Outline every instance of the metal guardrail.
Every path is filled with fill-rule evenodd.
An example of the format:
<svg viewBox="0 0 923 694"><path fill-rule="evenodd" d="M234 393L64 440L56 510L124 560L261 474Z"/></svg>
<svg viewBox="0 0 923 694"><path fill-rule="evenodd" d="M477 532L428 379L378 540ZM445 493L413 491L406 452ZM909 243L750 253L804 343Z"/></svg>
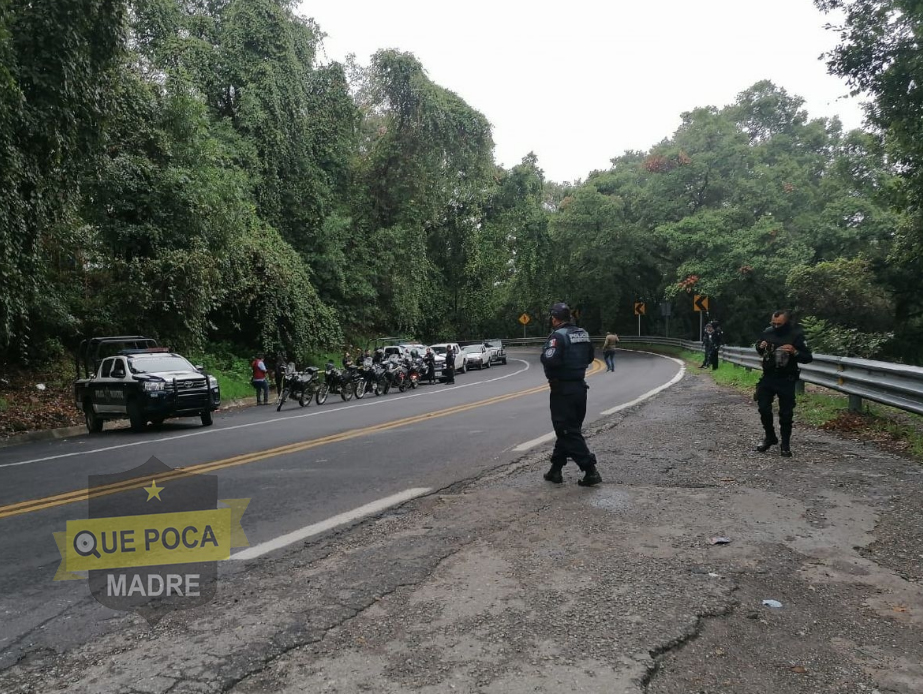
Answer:
<svg viewBox="0 0 923 694"><path fill-rule="evenodd" d="M863 399L923 415L923 367L872 360L818 354L814 354L814 360L809 364L801 365L801 380L849 395L849 411L861 411ZM761 357L753 347L723 346L719 354L723 360L749 370L759 370L763 367ZM653 336L620 336L620 343L668 345L699 352L703 343L684 339ZM542 345L546 338L525 338L504 341L506 345ZM593 337L593 341L602 341L604 337Z"/></svg>

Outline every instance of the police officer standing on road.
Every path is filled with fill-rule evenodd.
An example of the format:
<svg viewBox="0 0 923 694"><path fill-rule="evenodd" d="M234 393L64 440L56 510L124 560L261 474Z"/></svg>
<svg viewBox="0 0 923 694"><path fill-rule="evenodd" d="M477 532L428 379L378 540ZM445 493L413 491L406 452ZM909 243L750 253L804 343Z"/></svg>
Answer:
<svg viewBox="0 0 923 694"><path fill-rule="evenodd" d="M445 384L455 384L455 357L456 353L452 345L448 343L446 350L443 374L445 377Z"/></svg>
<svg viewBox="0 0 923 694"><path fill-rule="evenodd" d="M774 397L778 396L781 443L780 452L783 457L792 457L790 443L796 398L795 393L800 371L798 364L810 363L814 357L806 342L802 329L791 323L790 311L778 310L772 314L771 324L760 336L756 344L757 351L762 357L763 374L757 386L756 395L760 417L765 433L764 440L755 448L759 452L765 452L779 441L774 430L772 404Z"/></svg>
<svg viewBox="0 0 923 694"><path fill-rule="evenodd" d="M586 369L594 361L594 351L588 332L571 324L571 311L565 303L555 303L551 309L551 319L554 330L544 345L541 359L550 388L550 406L552 423L557 438L551 458L551 467L544 477L548 482L563 483L562 470L568 458L572 459L585 474L578 482L581 486L590 486L600 483L602 479L596 467L597 459L589 450L582 434L582 426L585 418L588 386L585 380Z"/></svg>

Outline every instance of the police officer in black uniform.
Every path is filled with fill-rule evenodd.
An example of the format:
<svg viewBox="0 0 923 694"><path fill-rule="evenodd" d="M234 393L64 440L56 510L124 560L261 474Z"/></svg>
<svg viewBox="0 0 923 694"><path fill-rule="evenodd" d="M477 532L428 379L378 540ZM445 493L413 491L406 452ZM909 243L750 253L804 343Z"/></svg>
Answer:
<svg viewBox="0 0 923 694"><path fill-rule="evenodd" d="M800 373L799 364L809 363L814 359L801 328L791 323L790 311L780 310L773 313L770 326L761 334L756 344L757 351L762 357L763 374L757 386L757 401L761 420L765 433L764 440L755 448L759 452L765 452L779 441L774 430L772 406L773 399L778 395L781 443L780 452L783 457L792 457L790 443L794 409L796 401L795 392Z"/></svg>
<svg viewBox="0 0 923 694"><path fill-rule="evenodd" d="M550 406L552 423L557 438L551 459L551 467L544 477L548 482L563 483L561 470L570 457L586 475L577 483L583 486L590 486L600 483L602 479L596 467L597 459L589 450L582 434L582 425L585 419L588 387L585 380L586 369L594 361L594 350L587 331L571 324L571 311L565 303L555 303L551 309L551 319L554 330L544 345L541 359L550 388Z"/></svg>
<svg viewBox="0 0 923 694"><path fill-rule="evenodd" d="M445 384L455 384L455 357L456 353L454 347L449 343L446 348L445 360L443 374L445 377Z"/></svg>

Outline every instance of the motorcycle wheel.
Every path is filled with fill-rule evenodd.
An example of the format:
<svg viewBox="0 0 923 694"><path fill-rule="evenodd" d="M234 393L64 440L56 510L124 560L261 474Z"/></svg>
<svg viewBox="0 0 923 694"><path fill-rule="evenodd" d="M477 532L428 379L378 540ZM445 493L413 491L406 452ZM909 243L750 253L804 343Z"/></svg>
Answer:
<svg viewBox="0 0 923 694"><path fill-rule="evenodd" d="M312 400L312 394L310 390L306 390L301 392L302 393L299 399L299 403L301 407L309 406Z"/></svg>
<svg viewBox="0 0 923 694"><path fill-rule="evenodd" d="M347 401L351 400L354 393L354 384L346 384L341 387L340 392L341 397L343 401Z"/></svg>
<svg viewBox="0 0 923 694"><path fill-rule="evenodd" d="M366 392L366 383L364 379L354 383L353 386L356 398L361 399L363 398Z"/></svg>
<svg viewBox="0 0 923 694"><path fill-rule="evenodd" d="M325 383L320 386L317 391L315 399L318 405L322 405L326 402L329 390L329 386Z"/></svg>
<svg viewBox="0 0 923 694"><path fill-rule="evenodd" d="M399 385L398 388L401 393L405 392L406 388L406 386L405 382L402 381Z"/></svg>
<svg viewBox="0 0 923 694"><path fill-rule="evenodd" d="M287 389L282 391L277 401L277 412L281 410L282 406L285 402L289 395L289 391Z"/></svg>

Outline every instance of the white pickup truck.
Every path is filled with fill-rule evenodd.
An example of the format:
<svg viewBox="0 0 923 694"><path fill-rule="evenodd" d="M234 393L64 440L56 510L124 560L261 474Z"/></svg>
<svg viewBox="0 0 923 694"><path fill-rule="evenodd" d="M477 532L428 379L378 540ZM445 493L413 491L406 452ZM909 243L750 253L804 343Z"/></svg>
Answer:
<svg viewBox="0 0 923 694"><path fill-rule="evenodd" d="M507 358L505 350L501 339L489 339L484 341L484 345L487 349L489 353L490 364L507 364Z"/></svg>

